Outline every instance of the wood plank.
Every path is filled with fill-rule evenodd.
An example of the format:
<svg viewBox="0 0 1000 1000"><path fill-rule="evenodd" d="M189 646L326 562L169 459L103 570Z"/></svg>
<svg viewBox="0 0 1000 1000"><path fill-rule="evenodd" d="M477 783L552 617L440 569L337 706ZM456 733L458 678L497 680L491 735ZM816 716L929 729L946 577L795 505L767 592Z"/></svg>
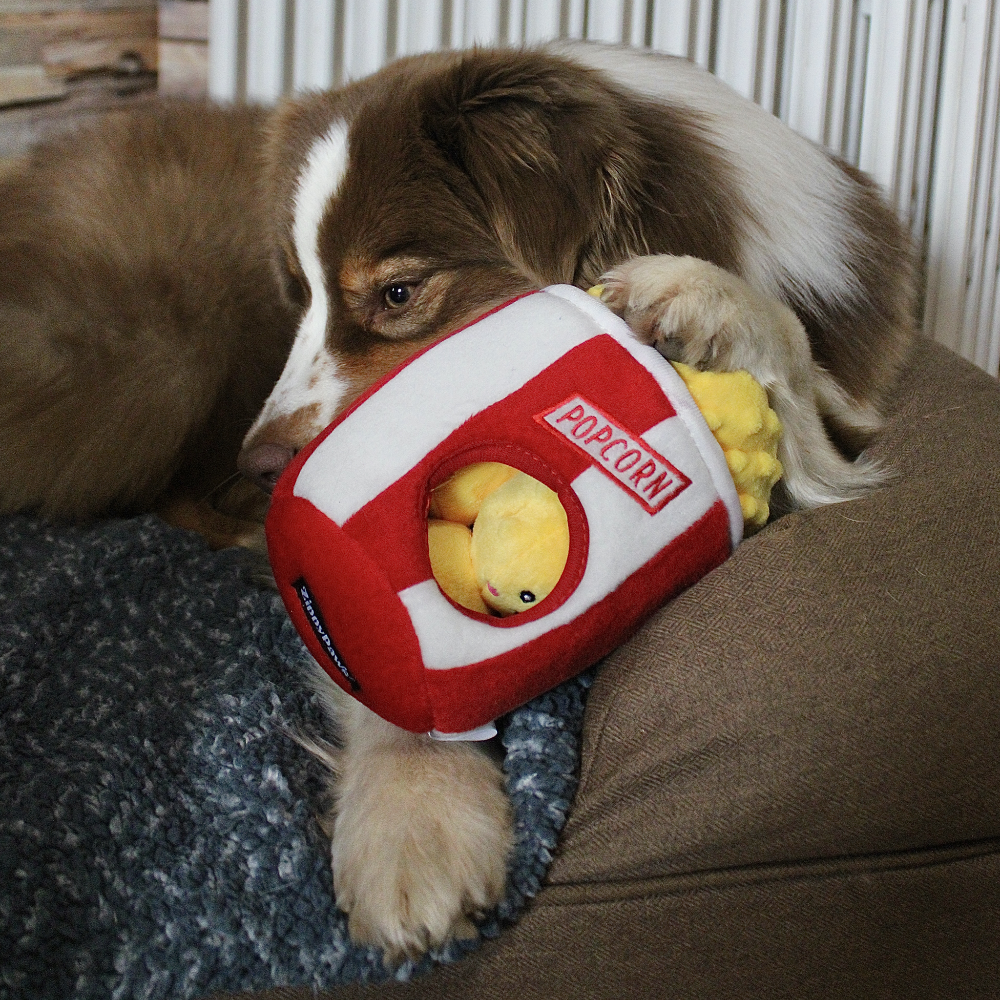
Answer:
<svg viewBox="0 0 1000 1000"><path fill-rule="evenodd" d="M40 59L40 47L38 39L26 33L6 30L2 24L2 15L0 15L0 66L21 66L37 63Z"/></svg>
<svg viewBox="0 0 1000 1000"><path fill-rule="evenodd" d="M10 13L5 6L0 15L0 34L15 33L37 39L39 45L70 38L80 40L139 35L157 36L157 12L154 4L146 6L133 5L134 9L102 11L98 10L70 10L54 12Z"/></svg>
<svg viewBox="0 0 1000 1000"><path fill-rule="evenodd" d="M0 105L7 105L50 100L63 97L66 93L66 84L64 80L50 77L42 65L0 67Z"/></svg>
<svg viewBox="0 0 1000 1000"><path fill-rule="evenodd" d="M50 13L69 12L79 12L84 5L88 11L132 10L142 8L155 8L157 0L2 0L4 12L20 14L37 14L41 8Z"/></svg>
<svg viewBox="0 0 1000 1000"><path fill-rule="evenodd" d="M157 33L156 9L151 6L147 8L120 10L75 10L51 12L13 13L6 10L0 14L0 65L23 65L41 63L53 74L65 75L102 69L120 70L136 63L135 59L122 61L122 57L132 53L139 56L145 68L152 69L156 66L155 42Z"/></svg>
<svg viewBox="0 0 1000 1000"><path fill-rule="evenodd" d="M48 72L54 75L68 76L102 70L132 72L156 70L158 50L155 37L145 36L127 36L107 39L61 41L42 46L42 61Z"/></svg>

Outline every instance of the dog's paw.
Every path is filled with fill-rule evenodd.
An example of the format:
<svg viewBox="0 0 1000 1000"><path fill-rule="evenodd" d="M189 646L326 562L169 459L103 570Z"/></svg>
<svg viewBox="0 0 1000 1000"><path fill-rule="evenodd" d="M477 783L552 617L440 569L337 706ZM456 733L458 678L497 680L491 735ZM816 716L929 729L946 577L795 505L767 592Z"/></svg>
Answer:
<svg viewBox="0 0 1000 1000"><path fill-rule="evenodd" d="M743 366L739 363L754 333L750 320L759 310L759 297L743 280L704 260L686 256L657 255L635 258L613 269L601 277L602 301L623 318L640 341L654 346L667 360L680 361L699 369L730 370Z"/></svg>
<svg viewBox="0 0 1000 1000"><path fill-rule="evenodd" d="M507 859L512 841L511 811L498 767L476 748L465 745L438 744L416 737L409 753L396 746L365 754L364 769L349 767L341 773L331 851L337 905L348 914L351 939L382 948L389 964L416 957L452 938L475 936L470 918L489 910L501 900L505 884Z"/></svg>

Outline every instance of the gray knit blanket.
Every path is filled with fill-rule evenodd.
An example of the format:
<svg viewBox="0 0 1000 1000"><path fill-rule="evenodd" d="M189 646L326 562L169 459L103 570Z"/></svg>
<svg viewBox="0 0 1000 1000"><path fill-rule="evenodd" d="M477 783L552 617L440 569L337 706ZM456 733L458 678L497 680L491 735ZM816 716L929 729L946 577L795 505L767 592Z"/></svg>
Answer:
<svg viewBox="0 0 1000 1000"><path fill-rule="evenodd" d="M338 983L409 977L440 962L454 961L478 944L466 941L393 971L376 951L352 945L334 901L325 840L314 818L326 791L319 765L288 733L323 736L322 715L303 678L307 654L273 593L256 585L241 552L209 552L200 539L151 517L60 529L23 517L0 522L0 998L183 998L281 985L331 986ZM516 841L504 902L480 926L481 938L498 934L539 888L573 794L587 677L582 676L511 714L503 728L506 773L516 815Z"/></svg>

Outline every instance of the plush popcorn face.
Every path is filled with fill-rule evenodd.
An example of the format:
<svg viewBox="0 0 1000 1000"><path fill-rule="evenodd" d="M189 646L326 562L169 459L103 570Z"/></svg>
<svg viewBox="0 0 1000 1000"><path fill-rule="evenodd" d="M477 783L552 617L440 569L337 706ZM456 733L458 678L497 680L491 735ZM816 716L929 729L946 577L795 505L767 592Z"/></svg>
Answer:
<svg viewBox="0 0 1000 1000"><path fill-rule="evenodd" d="M452 600L471 611L507 616L534 608L552 592L564 571L569 552L569 527L567 515L556 493L538 480L503 463L481 462L460 469L432 492L428 537L432 571L441 589Z"/></svg>
<svg viewBox="0 0 1000 1000"><path fill-rule="evenodd" d="M473 528L472 559L481 593L486 604L501 615L521 612L544 600L555 587L565 567L569 548L569 531L566 514L555 492L524 473L519 473L485 499Z"/></svg>

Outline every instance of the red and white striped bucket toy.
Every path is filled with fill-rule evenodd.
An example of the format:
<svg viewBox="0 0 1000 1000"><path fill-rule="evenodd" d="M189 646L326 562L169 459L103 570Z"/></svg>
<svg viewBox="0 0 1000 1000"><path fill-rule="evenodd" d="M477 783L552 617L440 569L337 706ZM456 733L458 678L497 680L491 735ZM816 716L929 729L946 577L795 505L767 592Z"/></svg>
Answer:
<svg viewBox="0 0 1000 1000"><path fill-rule="evenodd" d="M383 718L404 729L452 738L483 736L494 719L596 662L627 638L652 611L725 560L743 536L740 504L722 452L677 372L652 348L638 343L622 321L596 299L573 287L559 285L515 299L411 358L356 401L292 461L274 491L267 523L268 549L277 584L292 619L312 655L341 687ZM431 573L426 534L430 491L458 469L485 460L519 468L555 491L566 512L570 539L566 567L549 597L523 613L500 619L464 609L445 596Z"/></svg>

